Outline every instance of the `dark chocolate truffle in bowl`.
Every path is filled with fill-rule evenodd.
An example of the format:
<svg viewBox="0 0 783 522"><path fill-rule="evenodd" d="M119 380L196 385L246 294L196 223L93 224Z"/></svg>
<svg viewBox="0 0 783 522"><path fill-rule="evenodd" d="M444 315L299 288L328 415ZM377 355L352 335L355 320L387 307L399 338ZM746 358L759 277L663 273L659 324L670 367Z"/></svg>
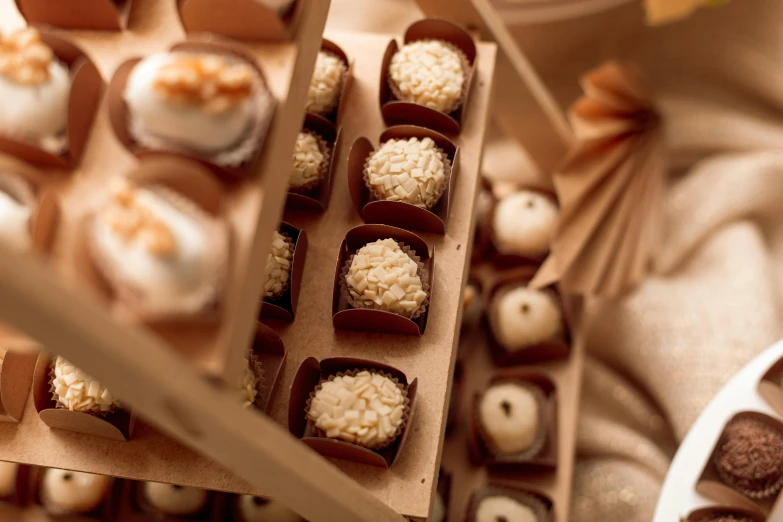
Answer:
<svg viewBox="0 0 783 522"><path fill-rule="evenodd" d="M743 418L732 421L725 429L719 441L717 450L714 457L714 464L721 479L724 483L753 499L764 499L774 497L783 487L783 434L771 426L756 420Z"/></svg>

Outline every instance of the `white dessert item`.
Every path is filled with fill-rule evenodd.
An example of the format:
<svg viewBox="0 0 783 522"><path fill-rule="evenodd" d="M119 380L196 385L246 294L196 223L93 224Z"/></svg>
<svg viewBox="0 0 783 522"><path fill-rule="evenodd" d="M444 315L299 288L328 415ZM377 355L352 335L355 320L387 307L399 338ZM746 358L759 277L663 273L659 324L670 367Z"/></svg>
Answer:
<svg viewBox="0 0 783 522"><path fill-rule="evenodd" d="M549 249L556 230L559 213L558 208L551 199L534 191L523 190L505 197L498 202L494 214L492 223L493 237L496 248L502 253L526 256L538 256L546 253Z"/></svg>
<svg viewBox="0 0 783 522"><path fill-rule="evenodd" d="M404 45L392 58L389 70L391 82L396 86L403 100L425 106L448 114L458 109L462 99L463 88L465 81L465 72L463 66L463 58L458 50L450 44L439 40L419 40Z"/></svg>
<svg viewBox="0 0 783 522"><path fill-rule="evenodd" d="M52 382L54 393L58 406L74 411L93 413L105 413L113 411L119 404L108 389L98 381L92 378L63 358L58 356L55 362L54 375Z"/></svg>
<svg viewBox="0 0 783 522"><path fill-rule="evenodd" d="M273 235L273 240L270 253L267 259L267 263L265 267L265 283L264 285L265 297L274 297L282 295L287 288L291 270L293 254L291 244L284 235L279 232L275 231Z"/></svg>
<svg viewBox="0 0 783 522"><path fill-rule="evenodd" d="M278 501L250 495L243 495L238 499L241 518L240 522L301 522L304 520L293 511Z"/></svg>
<svg viewBox="0 0 783 522"><path fill-rule="evenodd" d="M16 486L17 476L19 468L19 464L10 462L0 462L0 498L8 498L16 492Z"/></svg>
<svg viewBox="0 0 783 522"><path fill-rule="evenodd" d="M506 350L515 351L523 349L529 346L556 339L562 333L562 312L555 299L549 292L531 289L527 287L521 286L505 292L501 292L494 298L495 304L495 315L496 334L500 342Z"/></svg>
<svg viewBox="0 0 783 522"><path fill-rule="evenodd" d="M508 522L541 522L535 511L531 508L509 497L503 496L491 496L481 500L476 510L475 517L475 522L497 522L501 520Z"/></svg>
<svg viewBox="0 0 783 522"><path fill-rule="evenodd" d="M306 112L323 116L329 115L334 109L338 103L345 75L347 74L347 68L342 59L333 53L321 50L318 54L314 72L309 86Z"/></svg>
<svg viewBox="0 0 783 522"><path fill-rule="evenodd" d="M506 454L516 454L523 453L531 449L537 440L540 420L539 401L529 387L511 383L501 383L490 386L482 395L479 406L479 418L483 431L490 440L492 448Z"/></svg>
<svg viewBox="0 0 783 522"><path fill-rule="evenodd" d="M289 185L293 189L300 189L307 187L313 186L319 182L324 172L324 163L326 158L322 150L318 138L313 134L309 132L300 132L298 135L293 156L293 165Z"/></svg>
<svg viewBox="0 0 783 522"><path fill-rule="evenodd" d="M8 193L3 191L0 186L0 223L2 223L2 227L0 227L0 241L5 247L17 252L25 252L30 250L32 246L32 240L31 221L33 212L33 208L28 204L18 200Z"/></svg>
<svg viewBox="0 0 783 522"><path fill-rule="evenodd" d="M85 514L96 510L101 504L108 493L113 480L105 476L52 468L44 471L39 494L41 503L50 514Z"/></svg>
<svg viewBox="0 0 783 522"><path fill-rule="evenodd" d="M248 407L252 406L256 399L258 394L257 386L259 378L250 366L249 360L243 371L242 382L240 386L240 396L244 407Z"/></svg>
<svg viewBox="0 0 783 522"><path fill-rule="evenodd" d="M164 514L174 516L186 516L193 515L202 511L205 507L207 502L208 492L203 489L192 487L167 484L152 482L145 482L143 486L143 494L145 498L149 503L151 507Z"/></svg>

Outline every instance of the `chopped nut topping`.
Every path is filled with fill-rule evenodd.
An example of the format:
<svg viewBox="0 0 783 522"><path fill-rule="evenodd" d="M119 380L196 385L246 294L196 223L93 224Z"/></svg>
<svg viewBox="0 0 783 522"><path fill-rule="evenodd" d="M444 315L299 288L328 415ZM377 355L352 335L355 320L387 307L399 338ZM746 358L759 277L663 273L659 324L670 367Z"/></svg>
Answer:
<svg viewBox="0 0 783 522"><path fill-rule="evenodd" d="M123 183L114 190L113 198L116 205L112 206L108 213L109 224L114 232L125 242L129 242L133 240L138 240L154 255L164 257L172 255L176 251L175 239L169 227L146 207L138 201L134 188L129 183Z"/></svg>
<svg viewBox="0 0 783 522"><path fill-rule="evenodd" d="M169 102L202 106L207 112L218 114L225 112L246 99L251 95L255 77L255 72L249 64L238 62L233 63L222 56L205 54L180 54L171 62L160 69L153 85Z"/></svg>
<svg viewBox="0 0 783 522"><path fill-rule="evenodd" d="M4 76L12 81L26 85L39 85L49 80L49 66L54 59L53 51L41 39L41 34L34 28L25 28L4 36L0 33L0 75Z"/></svg>

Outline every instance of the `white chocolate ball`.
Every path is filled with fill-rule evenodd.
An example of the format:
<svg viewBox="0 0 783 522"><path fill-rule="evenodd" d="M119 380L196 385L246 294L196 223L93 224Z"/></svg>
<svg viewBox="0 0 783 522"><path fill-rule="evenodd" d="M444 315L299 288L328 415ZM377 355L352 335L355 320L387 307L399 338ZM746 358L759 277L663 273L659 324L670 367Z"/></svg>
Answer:
<svg viewBox="0 0 783 522"><path fill-rule="evenodd" d="M538 256L546 253L549 249L555 233L559 214L558 208L550 198L536 192L524 190L507 196L500 200L495 209L492 224L493 236L496 248L502 253L526 256Z"/></svg>
<svg viewBox="0 0 783 522"><path fill-rule="evenodd" d="M465 78L462 57L450 44L437 40L419 40L404 45L392 58L389 70L390 78L400 91L403 100L425 106L448 114L456 110L460 105Z"/></svg>
<svg viewBox="0 0 783 522"><path fill-rule="evenodd" d="M239 499L239 510L242 518L240 522L302 522L303 519L293 511L281 503L272 499L266 499L259 497L248 495L242 495Z"/></svg>
<svg viewBox="0 0 783 522"><path fill-rule="evenodd" d="M16 252L25 252L30 250L32 246L31 221L33 210L29 205L19 201L6 192L0 191L0 231L0 242L6 247Z"/></svg>
<svg viewBox="0 0 783 522"><path fill-rule="evenodd" d="M109 412L115 409L119 404L108 389L99 382L77 368L62 357L58 356L55 363L55 374L51 384L54 388L54 394L57 398L57 402L65 408L74 411L96 413Z"/></svg>
<svg viewBox="0 0 783 522"><path fill-rule="evenodd" d="M144 482L143 491L144 496L149 503L151 507L164 514L175 516L186 516L195 514L201 511L205 508L207 502L208 492L203 489L192 487L167 484L152 482Z"/></svg>
<svg viewBox="0 0 783 522"><path fill-rule="evenodd" d="M13 495L16 491L16 481L19 468L19 464L10 462L0 462L0 498L5 498Z"/></svg>
<svg viewBox="0 0 783 522"><path fill-rule="evenodd" d="M323 173L323 166L325 157L319 145L319 141L314 134L307 132L300 132L298 135L293 156L293 165L289 185L293 189L301 188L319 181Z"/></svg>
<svg viewBox="0 0 783 522"><path fill-rule="evenodd" d="M243 371L242 381L240 387L240 396L243 406L247 408L253 405L257 397L258 393L257 386L259 378L250 366L249 360Z"/></svg>
<svg viewBox="0 0 783 522"><path fill-rule="evenodd" d="M40 496L41 502L47 511L53 514L82 514L92 512L98 508L108 493L112 482L111 478L106 476L56 469L46 469L41 484Z"/></svg>
<svg viewBox="0 0 783 522"><path fill-rule="evenodd" d="M521 286L506 292L502 292L495 296L494 303L496 334L500 343L507 351L518 351L529 346L556 339L562 331L562 312L554 297L547 292L531 289L527 287Z"/></svg>
<svg viewBox="0 0 783 522"><path fill-rule="evenodd" d="M228 150L240 142L254 121L254 96L258 94L257 87L252 88L249 95L228 105L224 105L221 110L214 110L207 104L177 102L175 97L167 96L159 86L160 79L166 76L165 68L185 58L192 57L194 53L155 53L135 65L128 79L124 95L129 111L132 133L138 137L146 133L182 146L206 153L215 153ZM182 83L191 82L197 85L204 80L194 73L183 77ZM224 66L247 65L229 57L223 60ZM224 55L194 55L209 60L222 59Z"/></svg>
<svg viewBox="0 0 783 522"><path fill-rule="evenodd" d="M505 454L516 454L523 453L530 449L536 441L540 420L539 403L536 397L529 388L511 383L502 383L491 386L483 393L479 406L479 419L484 432L490 439L491 447L496 449Z"/></svg>
<svg viewBox="0 0 783 522"><path fill-rule="evenodd" d="M324 116L329 115L334 109L338 102L343 83L343 78L347 71L346 64L336 54L326 51L319 51L317 58L314 72L310 82L306 107L306 112Z"/></svg>
<svg viewBox="0 0 783 522"><path fill-rule="evenodd" d="M276 231L273 234L273 240L270 252L267 259L267 263L265 267L265 281L264 285L265 297L273 297L282 295L287 287L291 272L293 255L290 243L283 234Z"/></svg>
<svg viewBox="0 0 783 522"><path fill-rule="evenodd" d="M508 522L541 522L535 511L531 508L509 497L501 496L492 496L481 500L476 510L475 519L476 522L497 522L502 519Z"/></svg>

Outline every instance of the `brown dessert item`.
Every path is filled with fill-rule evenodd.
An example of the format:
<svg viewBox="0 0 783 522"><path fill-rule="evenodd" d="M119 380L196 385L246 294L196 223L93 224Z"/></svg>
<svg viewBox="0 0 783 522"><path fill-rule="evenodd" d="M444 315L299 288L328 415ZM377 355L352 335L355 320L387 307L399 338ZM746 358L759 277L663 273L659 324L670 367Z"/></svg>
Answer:
<svg viewBox="0 0 783 522"><path fill-rule="evenodd" d="M713 461L719 476L723 482L747 496L754 499L765 499L777 494L783 487L783 435L772 427L759 421L744 418L732 421L725 429L719 441Z"/></svg>

